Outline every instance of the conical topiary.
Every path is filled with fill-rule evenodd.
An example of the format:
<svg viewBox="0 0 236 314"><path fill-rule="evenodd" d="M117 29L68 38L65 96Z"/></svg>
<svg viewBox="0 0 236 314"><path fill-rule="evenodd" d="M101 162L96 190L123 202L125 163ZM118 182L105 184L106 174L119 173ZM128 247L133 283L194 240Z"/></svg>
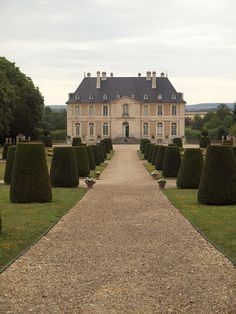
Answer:
<svg viewBox="0 0 236 314"><path fill-rule="evenodd" d="M10 189L10 201L16 203L49 202L52 200L52 195L48 170L47 166L46 159L44 144L35 144L19 143L16 147L15 158Z"/></svg>
<svg viewBox="0 0 236 314"><path fill-rule="evenodd" d="M148 162L151 162L152 158L153 149L155 145L156 144L151 143L150 146L148 154L148 159L147 157Z"/></svg>
<svg viewBox="0 0 236 314"><path fill-rule="evenodd" d="M93 150L91 146L87 146L88 157L89 159L90 170L95 170L96 167L94 154Z"/></svg>
<svg viewBox="0 0 236 314"><path fill-rule="evenodd" d="M211 144L210 140L208 136L201 136L199 140L199 147L202 148L207 148L209 144L210 145Z"/></svg>
<svg viewBox="0 0 236 314"><path fill-rule="evenodd" d="M174 138L173 140L173 144L174 144L179 147L183 147L182 140L182 138Z"/></svg>
<svg viewBox="0 0 236 314"><path fill-rule="evenodd" d="M2 158L4 161L7 157L7 152L9 147L13 145L10 143L4 143L3 146Z"/></svg>
<svg viewBox="0 0 236 314"><path fill-rule="evenodd" d="M177 187L185 189L197 189L199 186L203 165L203 157L202 152L200 148L187 148L189 149L185 149L183 158L176 182L177 186Z"/></svg>
<svg viewBox="0 0 236 314"><path fill-rule="evenodd" d="M162 175L165 177L177 177L180 167L181 163L181 159L179 147L177 146L168 146L167 148L166 146L163 162L162 171Z"/></svg>
<svg viewBox="0 0 236 314"><path fill-rule="evenodd" d="M232 148L233 150L233 152L236 159L236 146Z"/></svg>
<svg viewBox="0 0 236 314"><path fill-rule="evenodd" d="M101 142L101 143L103 150L104 155L104 159L107 159L107 155L105 143L103 142Z"/></svg>
<svg viewBox="0 0 236 314"><path fill-rule="evenodd" d="M149 155L149 151L150 149L151 143L146 143L145 146L144 159L146 159L147 160Z"/></svg>
<svg viewBox="0 0 236 314"><path fill-rule="evenodd" d="M159 145L157 153L157 155L155 163L155 169L158 170L162 170L163 165L163 161L165 152L166 146Z"/></svg>
<svg viewBox="0 0 236 314"><path fill-rule="evenodd" d="M79 183L77 165L75 156L75 152L73 147L54 147L50 173L51 185L54 187L74 187L78 186Z"/></svg>
<svg viewBox="0 0 236 314"><path fill-rule="evenodd" d="M108 138L106 138L102 140L103 141L100 141L104 143L106 148L106 152L109 154L111 150L111 146L110 142Z"/></svg>
<svg viewBox="0 0 236 314"><path fill-rule="evenodd" d="M89 161L88 156L87 147L85 146L74 146L73 149L75 150L75 154L77 165L77 167L79 175L80 176L84 177L89 175L90 171Z"/></svg>
<svg viewBox="0 0 236 314"><path fill-rule="evenodd" d="M160 145L154 145L153 152L152 153L152 157L151 161L152 165L155 165L157 154L159 146Z"/></svg>
<svg viewBox="0 0 236 314"><path fill-rule="evenodd" d="M81 143L81 138L79 137L74 137L72 140L72 146L79 146L82 142Z"/></svg>
<svg viewBox="0 0 236 314"><path fill-rule="evenodd" d="M140 149L141 153L144 153L144 149L145 143L150 143L150 140L148 139L141 139L140 144Z"/></svg>
<svg viewBox="0 0 236 314"><path fill-rule="evenodd" d="M101 160L100 151L97 145L91 145L92 148L94 153L95 160L96 166L100 165L101 164Z"/></svg>
<svg viewBox="0 0 236 314"><path fill-rule="evenodd" d="M144 154L145 154L146 145L149 143L151 143L150 140L146 139L145 140L143 143L141 151L143 155Z"/></svg>
<svg viewBox="0 0 236 314"><path fill-rule="evenodd" d="M103 164L104 160L104 155L103 148L101 143L97 143L97 145L99 149L101 161Z"/></svg>
<svg viewBox="0 0 236 314"><path fill-rule="evenodd" d="M5 169L4 180L5 184L11 184L11 180L13 167L14 166L15 156L16 146L13 146L13 145L8 148L6 163Z"/></svg>
<svg viewBox="0 0 236 314"><path fill-rule="evenodd" d="M223 146L212 145L207 148L205 161L200 182L198 193L198 202L202 204L213 205L225 205L236 204L236 160L233 153L232 147L227 145Z"/></svg>

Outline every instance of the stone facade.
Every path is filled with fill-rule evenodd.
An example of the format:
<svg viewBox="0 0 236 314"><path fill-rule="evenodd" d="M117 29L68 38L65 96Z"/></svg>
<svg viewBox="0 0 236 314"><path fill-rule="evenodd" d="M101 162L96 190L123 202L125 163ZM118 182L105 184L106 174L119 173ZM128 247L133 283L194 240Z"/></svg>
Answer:
<svg viewBox="0 0 236 314"><path fill-rule="evenodd" d="M149 138L156 142L169 143L173 137L184 137L185 107L185 103L182 98L182 94L178 101L168 102L158 100L154 101L145 99L141 100L141 97L133 94L123 96L119 94L120 88L116 91L117 96L107 100L103 93L103 101L96 101L96 99L90 99L90 101L83 101L82 96L72 99L67 102L67 133L69 139L77 136L81 137L84 142L91 143L96 142L99 138L111 137L114 142L134 142L140 140L140 138ZM102 80L99 89L102 89ZM92 79L89 75L88 79ZM83 88L80 92L82 94Z"/></svg>

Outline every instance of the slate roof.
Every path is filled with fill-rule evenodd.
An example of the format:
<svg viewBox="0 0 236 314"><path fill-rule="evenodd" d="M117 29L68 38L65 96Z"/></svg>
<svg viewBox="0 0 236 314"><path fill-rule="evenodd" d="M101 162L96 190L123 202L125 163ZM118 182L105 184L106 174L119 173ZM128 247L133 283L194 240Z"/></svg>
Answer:
<svg viewBox="0 0 236 314"><path fill-rule="evenodd" d="M101 80L101 88L99 89L96 88L96 77L85 77L79 86L73 94L71 94L70 98L67 102L67 104L74 103L80 103L106 102L110 102L116 99L119 93L120 97L124 96L133 97L130 95L135 95L135 99L141 102L158 102L158 98L158 94L162 94L162 100L159 100L159 102L184 103L186 102L181 98L181 93L177 92L167 77L156 77L157 88L153 89L152 86L152 80L146 80L146 77L109 77L105 80ZM144 99L144 95L148 95L148 99ZM107 99L104 99L104 95L107 95Z"/></svg>

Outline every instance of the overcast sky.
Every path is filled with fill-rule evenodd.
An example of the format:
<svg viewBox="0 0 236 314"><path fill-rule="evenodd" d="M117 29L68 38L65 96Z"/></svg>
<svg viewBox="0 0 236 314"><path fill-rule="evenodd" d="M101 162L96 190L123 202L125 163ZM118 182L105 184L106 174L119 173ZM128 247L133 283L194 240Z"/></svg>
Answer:
<svg viewBox="0 0 236 314"><path fill-rule="evenodd" d="M32 78L34 82L40 89L45 98L45 105L64 104L68 94L76 89L83 77L84 73L90 72L94 76L97 70L111 72L116 76L137 76L139 71L145 76L147 71L156 71L158 75L162 72L168 72L169 78L177 91L183 92L188 105L203 102L236 102L236 0L200 0L196 1L182 0L66 0L0 0L0 55L15 63L24 73Z"/></svg>

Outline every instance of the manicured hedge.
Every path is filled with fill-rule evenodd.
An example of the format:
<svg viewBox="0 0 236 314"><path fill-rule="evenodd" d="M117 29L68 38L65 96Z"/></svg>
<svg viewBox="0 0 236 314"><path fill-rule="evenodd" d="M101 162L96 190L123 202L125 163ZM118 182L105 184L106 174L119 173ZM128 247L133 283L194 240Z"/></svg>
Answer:
<svg viewBox="0 0 236 314"><path fill-rule="evenodd" d="M52 199L52 195L48 170L46 160L45 149L43 144L35 144L19 143L16 147L15 158L10 189L10 201L14 203L50 202Z"/></svg>
<svg viewBox="0 0 236 314"><path fill-rule="evenodd" d="M185 149L183 158L180 169L178 175L176 185L177 183L177 187L184 189L197 189L199 186L203 165L203 157L202 152L200 148L187 148L189 149Z"/></svg>
<svg viewBox="0 0 236 314"><path fill-rule="evenodd" d="M212 145L207 148L205 161L200 182L198 193L198 202L202 204L213 205L225 205L236 204L236 160L233 153L232 147L227 145L222 146Z"/></svg>
<svg viewBox="0 0 236 314"><path fill-rule="evenodd" d="M82 142L80 137L74 137L72 140L72 146L79 146Z"/></svg>
<svg viewBox="0 0 236 314"><path fill-rule="evenodd" d="M157 154L159 146L160 145L154 145L153 152L152 153L152 157L151 161L152 165L155 165Z"/></svg>
<svg viewBox="0 0 236 314"><path fill-rule="evenodd" d="M94 153L95 161L95 162L97 166L101 164L101 160L100 151L97 145L91 145L92 148Z"/></svg>
<svg viewBox="0 0 236 314"><path fill-rule="evenodd" d="M96 166L94 154L93 150L91 146L87 146L88 158L89 160L90 170L95 170Z"/></svg>
<svg viewBox="0 0 236 314"><path fill-rule="evenodd" d="M104 159L107 159L107 155L105 143L103 142L101 142L101 143L103 150L104 155Z"/></svg>
<svg viewBox="0 0 236 314"><path fill-rule="evenodd" d="M75 151L76 160L77 164L77 168L78 170L79 176L83 176L84 177L89 175L90 171L89 161L88 156L87 147L85 146L74 146L73 148Z"/></svg>
<svg viewBox="0 0 236 314"><path fill-rule="evenodd" d="M151 162L152 158L152 155L155 144L151 143L150 146L148 154L148 159L147 157L148 162Z"/></svg>
<svg viewBox="0 0 236 314"><path fill-rule="evenodd" d="M101 143L97 143L97 145L99 149L101 162L103 163L104 161L104 155L103 148Z"/></svg>
<svg viewBox="0 0 236 314"><path fill-rule="evenodd" d="M158 170L162 170L163 165L163 161L165 152L166 146L159 145L157 153L157 155L155 163L155 169Z"/></svg>
<svg viewBox="0 0 236 314"><path fill-rule="evenodd" d="M3 146L2 158L4 161L7 157L7 152L9 147L13 145L10 143L4 143Z"/></svg>
<svg viewBox="0 0 236 314"><path fill-rule="evenodd" d="M233 152L236 159L236 146L232 148L233 150Z"/></svg>
<svg viewBox="0 0 236 314"><path fill-rule="evenodd" d="M53 145L52 140L50 136L44 136L42 139L43 144L44 142L45 147L52 147Z"/></svg>
<svg viewBox="0 0 236 314"><path fill-rule="evenodd" d="M182 138L174 138L173 140L173 144L174 144L179 147L183 147Z"/></svg>
<svg viewBox="0 0 236 314"><path fill-rule="evenodd" d="M165 177L177 177L180 167L181 163L181 159L179 147L177 146L169 146L167 147L166 147L163 161L162 174Z"/></svg>
<svg viewBox="0 0 236 314"><path fill-rule="evenodd" d="M148 143L150 143L150 140L148 139L142 139L141 147L141 151L143 155L145 152L145 145Z"/></svg>
<svg viewBox="0 0 236 314"><path fill-rule="evenodd" d="M54 187L74 187L78 186L79 182L77 165L75 156L75 152L73 147L54 147L50 173L51 185Z"/></svg>
<svg viewBox="0 0 236 314"><path fill-rule="evenodd" d="M107 139L103 139L101 142L105 144L107 154L108 153L109 154L112 149L111 144L109 140L110 139L105 138Z"/></svg>
<svg viewBox="0 0 236 314"><path fill-rule="evenodd" d="M150 149L151 143L145 143L145 147L144 158L145 159L147 160L149 155L149 151Z"/></svg>
<svg viewBox="0 0 236 314"><path fill-rule="evenodd" d="M211 144L210 140L208 136L205 137L201 136L199 142L200 149L201 148L207 148L209 144L210 145Z"/></svg>
<svg viewBox="0 0 236 314"><path fill-rule="evenodd" d="M14 166L15 156L16 146L13 146L13 145L9 147L7 152L7 156L5 169L4 180L5 184L11 184L11 180L13 167Z"/></svg>

